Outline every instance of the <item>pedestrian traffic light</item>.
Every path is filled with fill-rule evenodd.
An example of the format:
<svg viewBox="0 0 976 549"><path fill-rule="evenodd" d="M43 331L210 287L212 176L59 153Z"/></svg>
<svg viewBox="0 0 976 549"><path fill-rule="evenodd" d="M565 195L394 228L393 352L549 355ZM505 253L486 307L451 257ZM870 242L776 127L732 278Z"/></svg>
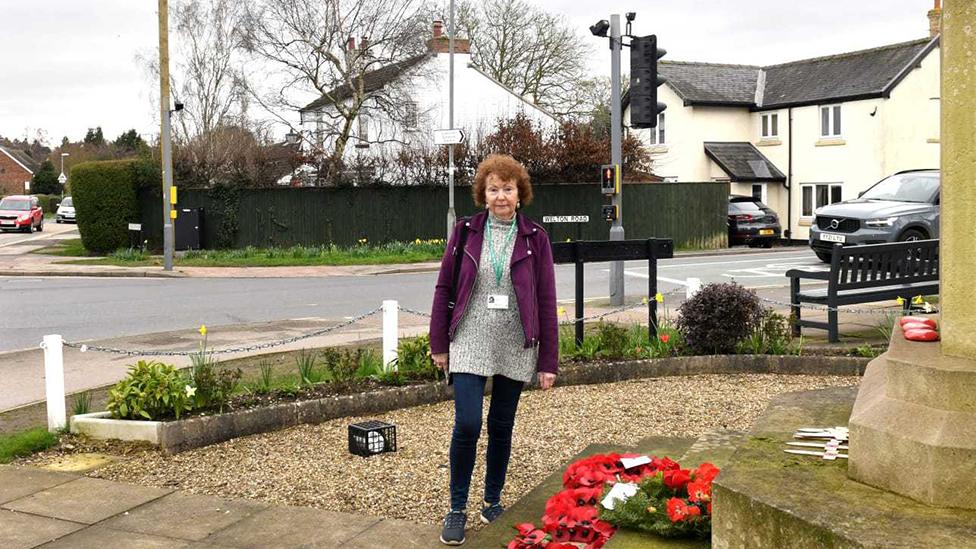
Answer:
<svg viewBox="0 0 976 549"><path fill-rule="evenodd" d="M610 222L617 220L618 216L618 210L616 205L602 205L602 211L605 221Z"/></svg>
<svg viewBox="0 0 976 549"><path fill-rule="evenodd" d="M656 34L642 37L634 37L631 42L631 58L630 62L631 80L629 92L630 98L630 126L634 128L653 128L657 126L658 114L666 110L666 104L658 102L657 89L666 80L658 75L658 60L666 54L665 50L657 47Z"/></svg>
<svg viewBox="0 0 976 549"><path fill-rule="evenodd" d="M601 190L603 194L613 195L619 193L620 177L620 173L619 166L614 164L604 165L601 168Z"/></svg>

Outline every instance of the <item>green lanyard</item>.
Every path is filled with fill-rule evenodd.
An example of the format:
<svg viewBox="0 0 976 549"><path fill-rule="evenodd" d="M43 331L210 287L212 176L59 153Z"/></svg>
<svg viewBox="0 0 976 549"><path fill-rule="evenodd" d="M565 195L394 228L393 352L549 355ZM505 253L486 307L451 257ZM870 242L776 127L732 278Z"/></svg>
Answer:
<svg viewBox="0 0 976 549"><path fill-rule="evenodd" d="M496 286L499 285L503 275L505 258L499 257L495 249L492 230L492 221L490 217L487 221L487 226L486 235L489 247L489 256L496 280ZM513 217L512 223L506 235L501 249L506 249L509 243L513 239L517 223Z"/></svg>

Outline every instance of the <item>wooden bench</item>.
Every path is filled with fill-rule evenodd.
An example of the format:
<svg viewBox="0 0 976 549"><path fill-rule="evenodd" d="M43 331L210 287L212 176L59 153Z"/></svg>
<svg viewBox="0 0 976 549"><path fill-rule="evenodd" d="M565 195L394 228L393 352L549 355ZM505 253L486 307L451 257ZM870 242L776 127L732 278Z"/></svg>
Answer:
<svg viewBox="0 0 976 549"><path fill-rule="evenodd" d="M867 303L902 298L907 312L912 298L919 295L933 295L939 292L939 241L935 239L905 242L843 247L839 243L833 246L830 271L812 271L801 269L790 269L785 275L790 278L792 323L793 334L798 336L803 326L827 330L829 342L838 342L838 306L845 305ZM801 306L804 302L828 306L827 323L801 319ZM826 287L802 290L801 283L803 279L827 281Z"/></svg>

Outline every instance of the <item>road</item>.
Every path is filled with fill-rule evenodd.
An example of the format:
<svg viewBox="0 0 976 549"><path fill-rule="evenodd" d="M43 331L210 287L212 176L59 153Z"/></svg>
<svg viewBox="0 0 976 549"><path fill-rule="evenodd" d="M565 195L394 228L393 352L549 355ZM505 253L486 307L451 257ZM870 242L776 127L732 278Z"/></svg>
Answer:
<svg viewBox="0 0 976 549"><path fill-rule="evenodd" d="M0 277L0 352L36 348L44 334L58 333L71 341L100 339L184 329L204 324L212 326L302 318L339 318L356 315L379 306L383 299L396 299L405 307L429 311L436 273L422 273L353 277L228 279L198 278L170 279L140 278L36 278ZM659 262L658 277L660 292L681 291L688 277L699 277L703 283L736 281L750 288L781 289L789 286L783 272L792 267L822 265L808 249L798 248L774 252L669 259ZM586 266L584 295L588 299L606 298L608 288L609 264L590 264ZM647 270L646 262L628 262L625 266L627 296L646 296ZM574 298L574 267L557 265L557 298L569 304ZM680 298L668 295L669 305L676 305Z"/></svg>

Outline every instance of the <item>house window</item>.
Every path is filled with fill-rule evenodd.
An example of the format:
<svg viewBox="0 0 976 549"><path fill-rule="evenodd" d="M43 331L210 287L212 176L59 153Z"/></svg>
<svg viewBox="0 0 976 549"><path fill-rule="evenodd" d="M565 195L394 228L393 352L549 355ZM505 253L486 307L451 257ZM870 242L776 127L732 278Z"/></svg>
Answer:
<svg viewBox="0 0 976 549"><path fill-rule="evenodd" d="M404 125L405 129L410 130L418 129L419 125L419 115L417 102L411 101L406 101L404 104Z"/></svg>
<svg viewBox="0 0 976 549"><path fill-rule="evenodd" d="M770 113L768 114L763 114L761 118L762 124L762 131L761 138L774 138L778 137L778 113Z"/></svg>
<svg viewBox="0 0 976 549"><path fill-rule="evenodd" d="M665 112L658 113L657 127L651 128L650 141L649 139L651 145L662 145L666 144L665 117Z"/></svg>
<svg viewBox="0 0 976 549"><path fill-rule="evenodd" d="M828 105L820 107L821 121L821 137L839 137L842 135L841 114L841 105Z"/></svg>
<svg viewBox="0 0 976 549"><path fill-rule="evenodd" d="M805 217L811 217L816 209L827 205L842 201L842 185L838 183L836 184L813 184L801 185L802 201L801 215Z"/></svg>
<svg viewBox="0 0 976 549"><path fill-rule="evenodd" d="M751 184L751 194L753 198L765 204L767 203L766 185L761 183L757 184Z"/></svg>

